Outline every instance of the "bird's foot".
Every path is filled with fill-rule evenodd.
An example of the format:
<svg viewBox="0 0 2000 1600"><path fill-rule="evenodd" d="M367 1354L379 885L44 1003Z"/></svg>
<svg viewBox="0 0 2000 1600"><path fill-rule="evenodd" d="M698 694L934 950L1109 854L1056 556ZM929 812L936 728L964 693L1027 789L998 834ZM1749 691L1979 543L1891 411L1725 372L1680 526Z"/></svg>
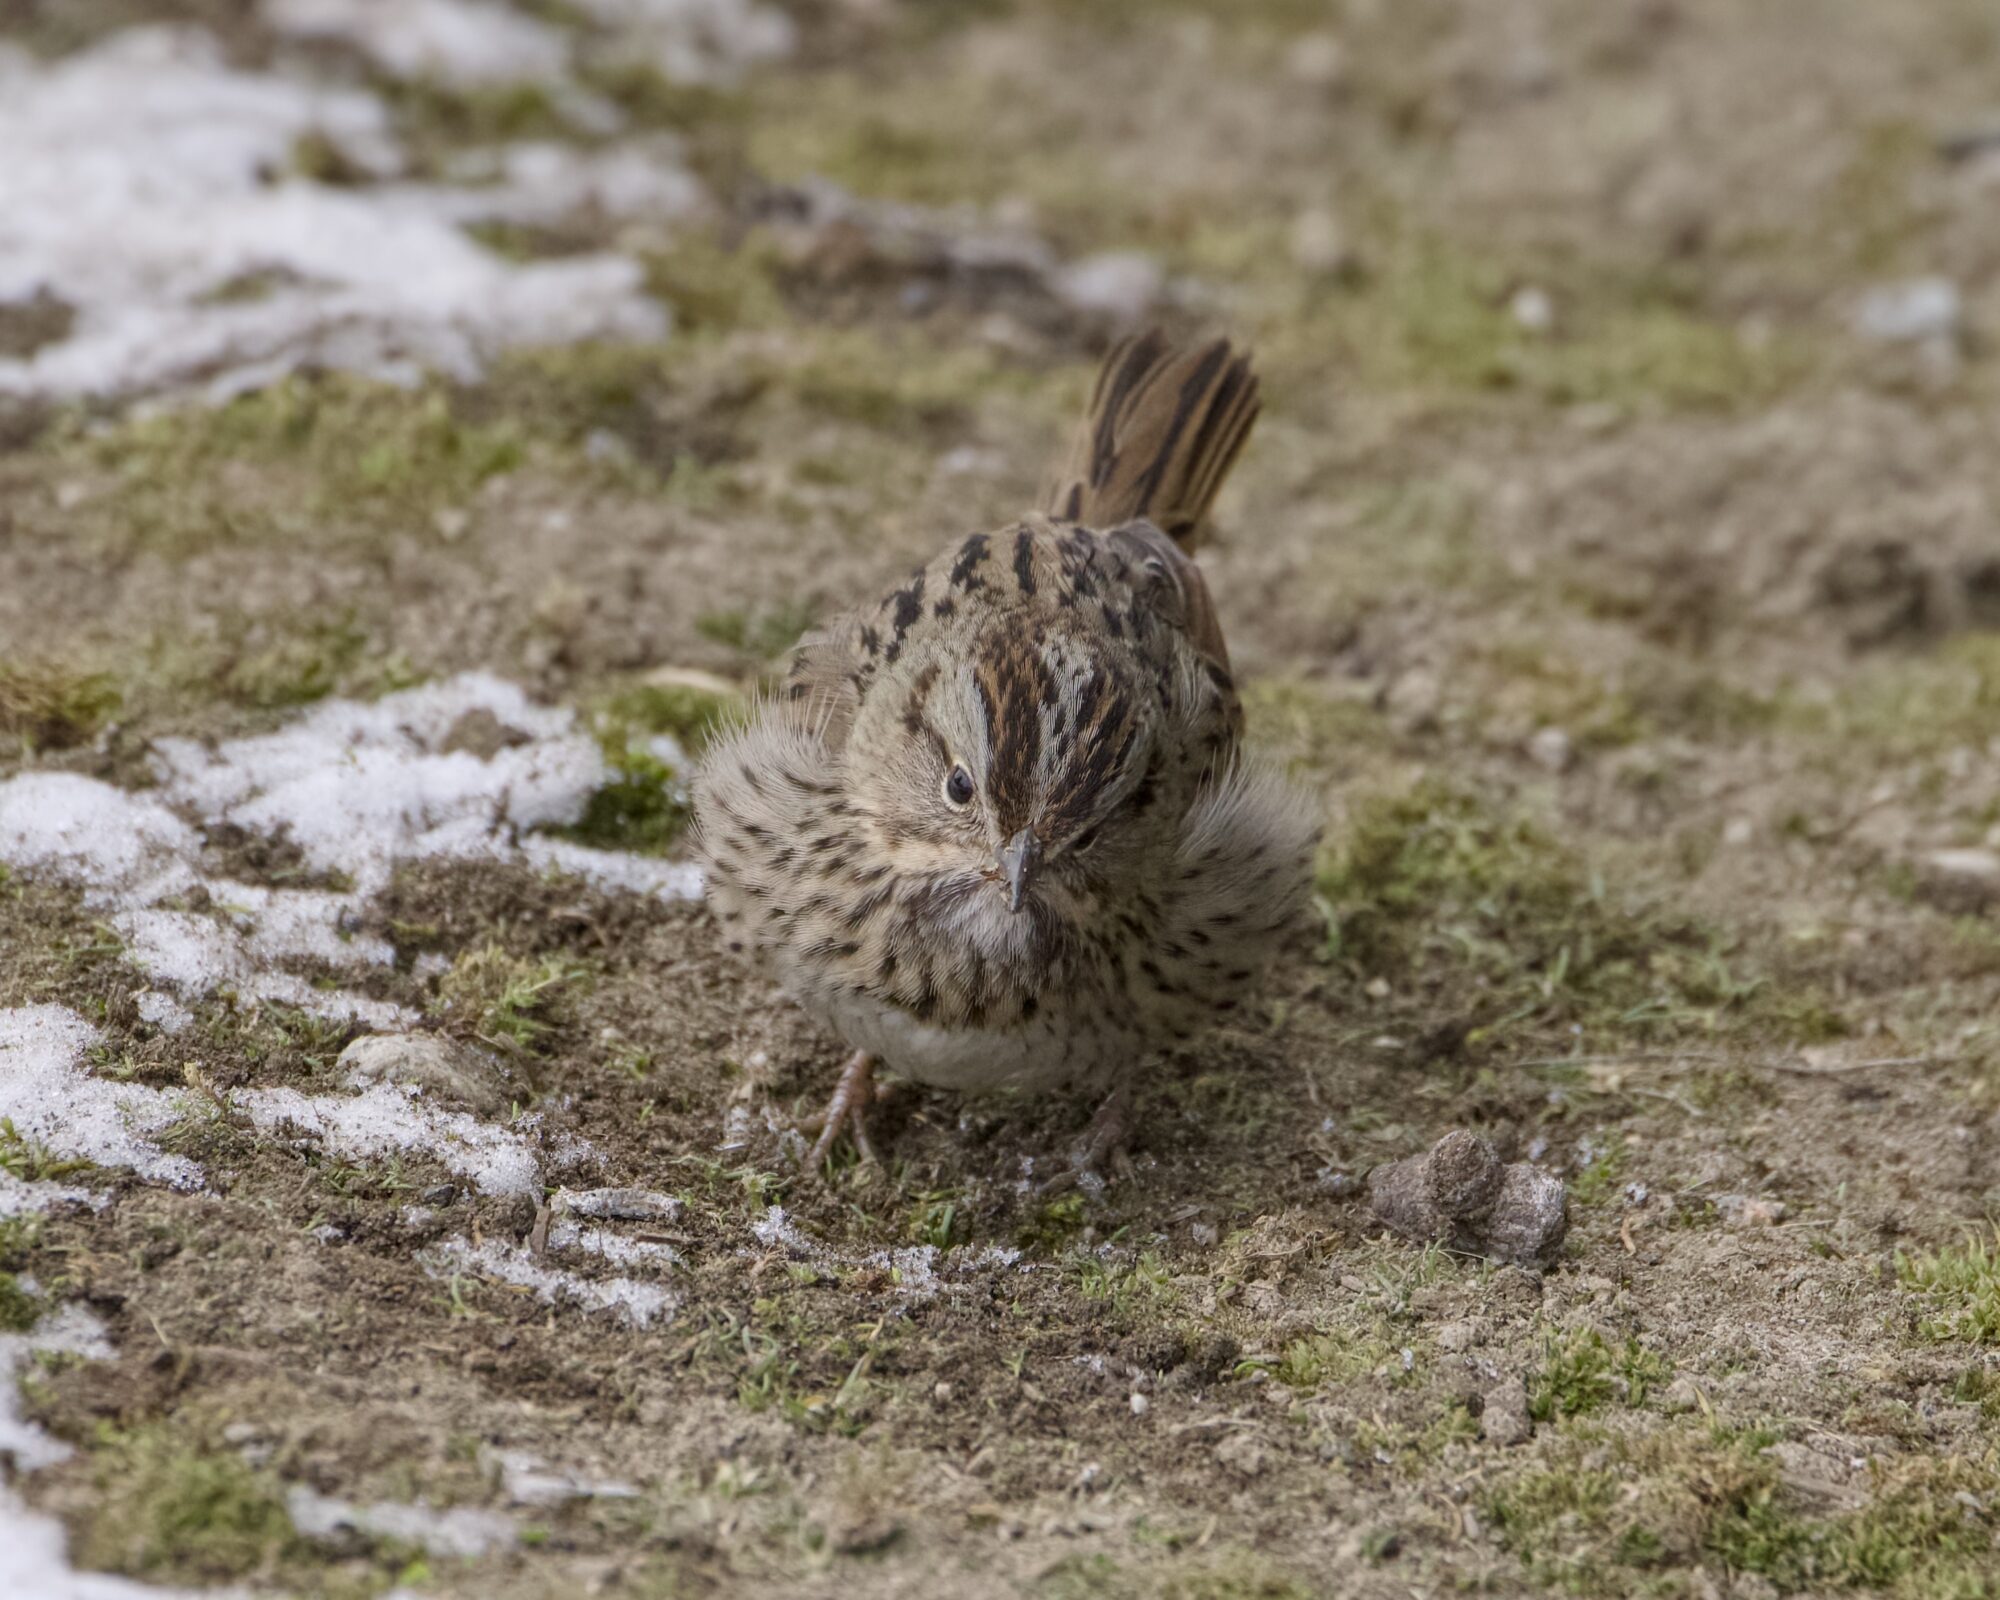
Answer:
<svg viewBox="0 0 2000 1600"><path fill-rule="evenodd" d="M1105 1167L1113 1177L1128 1177L1133 1170L1127 1143L1132 1129L1132 1093L1128 1085L1120 1085L1098 1108L1071 1159L1069 1167L1044 1182L1036 1192L1044 1198L1058 1196L1091 1180L1101 1185L1106 1179Z"/></svg>
<svg viewBox="0 0 2000 1600"><path fill-rule="evenodd" d="M803 1122L802 1131L819 1134L811 1151L809 1164L815 1171L824 1164L841 1132L846 1130L863 1162L876 1163L879 1159L870 1140L867 1125L867 1108L880 1095L873 1081L874 1057L857 1049L843 1067L835 1089L825 1111Z"/></svg>

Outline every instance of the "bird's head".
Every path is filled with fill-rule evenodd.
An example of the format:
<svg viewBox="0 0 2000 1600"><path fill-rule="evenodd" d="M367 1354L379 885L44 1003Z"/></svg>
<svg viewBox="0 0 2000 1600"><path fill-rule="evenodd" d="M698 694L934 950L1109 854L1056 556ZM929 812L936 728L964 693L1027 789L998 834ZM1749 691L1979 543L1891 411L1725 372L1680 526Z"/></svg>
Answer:
<svg viewBox="0 0 2000 1600"><path fill-rule="evenodd" d="M888 666L856 718L846 750L851 796L883 859L901 881L925 880L959 923L979 929L981 945L1015 949L1088 922L1121 888L1146 876L1175 825L1155 769L1163 700L1127 655L1105 648L1104 641L1015 614L927 640Z"/></svg>

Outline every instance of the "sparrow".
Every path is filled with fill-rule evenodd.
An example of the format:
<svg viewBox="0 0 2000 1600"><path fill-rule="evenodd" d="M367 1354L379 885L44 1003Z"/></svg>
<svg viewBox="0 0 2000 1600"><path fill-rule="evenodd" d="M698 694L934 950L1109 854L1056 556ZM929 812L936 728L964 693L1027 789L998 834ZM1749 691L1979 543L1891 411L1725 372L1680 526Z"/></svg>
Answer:
<svg viewBox="0 0 2000 1600"><path fill-rule="evenodd" d="M1079 1172L1122 1150L1134 1078L1163 1048L1188 1040L1244 1005L1307 898L1318 831L1313 803L1275 766L1242 751L1242 714L1216 609L1194 558L1209 509L1260 412L1259 386L1248 358L1222 339L1177 347L1156 331L1117 344L1103 364L1084 420L1039 512L956 542L884 596L801 638L778 688L709 744L692 785L696 847L727 948L754 961L851 1052L817 1130L816 1166L845 1129L864 1161L876 1159L866 1120L877 1064L906 1079L968 1093L1075 1086L1109 1093L1078 1156Z"/></svg>

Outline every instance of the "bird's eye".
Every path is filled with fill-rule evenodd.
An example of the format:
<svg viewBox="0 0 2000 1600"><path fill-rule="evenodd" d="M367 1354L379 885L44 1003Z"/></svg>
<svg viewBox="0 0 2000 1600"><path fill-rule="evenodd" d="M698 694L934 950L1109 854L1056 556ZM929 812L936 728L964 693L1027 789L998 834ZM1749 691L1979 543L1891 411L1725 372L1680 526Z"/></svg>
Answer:
<svg viewBox="0 0 2000 1600"><path fill-rule="evenodd" d="M961 766L954 766L944 781L943 796L952 807L961 809L970 803L975 793L974 783L968 772Z"/></svg>
<svg viewBox="0 0 2000 1600"><path fill-rule="evenodd" d="M1072 853L1079 854L1087 852L1098 840L1100 831L1098 826L1093 826L1074 838L1069 847Z"/></svg>

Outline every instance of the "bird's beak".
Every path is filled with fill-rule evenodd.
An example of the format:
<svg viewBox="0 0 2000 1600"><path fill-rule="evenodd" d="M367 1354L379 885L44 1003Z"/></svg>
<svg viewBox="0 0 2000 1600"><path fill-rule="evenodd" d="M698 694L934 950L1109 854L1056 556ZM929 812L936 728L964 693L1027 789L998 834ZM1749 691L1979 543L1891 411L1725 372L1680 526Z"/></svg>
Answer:
<svg viewBox="0 0 2000 1600"><path fill-rule="evenodd" d="M1032 831L1024 828L1014 835L998 852L997 863L1008 890L1010 911L1018 913L1031 886L1040 855L1040 845Z"/></svg>

